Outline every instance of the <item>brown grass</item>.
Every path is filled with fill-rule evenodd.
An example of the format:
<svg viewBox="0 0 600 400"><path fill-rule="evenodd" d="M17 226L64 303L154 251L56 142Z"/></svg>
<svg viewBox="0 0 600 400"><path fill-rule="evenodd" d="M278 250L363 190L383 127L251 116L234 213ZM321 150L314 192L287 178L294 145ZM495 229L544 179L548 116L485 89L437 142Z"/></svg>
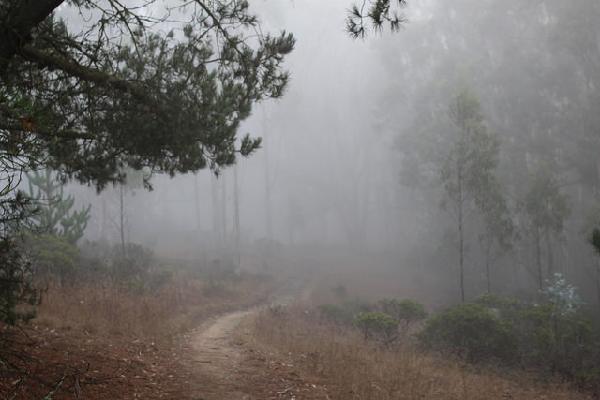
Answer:
<svg viewBox="0 0 600 400"><path fill-rule="evenodd" d="M82 330L94 335L120 335L151 339L164 339L186 331L198 325L202 320L220 313L253 305L264 300L270 291L270 282L254 277L248 276L224 283L216 289L199 280L180 275L157 291L142 293L108 283L90 284L62 287L52 286L44 293L42 304L38 307L37 318L33 323L58 329L75 329Z"/></svg>
<svg viewBox="0 0 600 400"><path fill-rule="evenodd" d="M198 376L194 352L189 343L190 330L214 315L251 306L263 302L271 292L275 282L265 278L247 275L216 285L209 285L198 278L182 273L157 291L145 293L105 282L82 284L74 286L51 286L44 294L36 319L17 329L0 324L0 360L9 364L0 363L0 398L23 400L47 398L47 394L56 391L51 399L196 399L195 394L203 392L205 382Z"/></svg>
<svg viewBox="0 0 600 400"><path fill-rule="evenodd" d="M571 400L592 398L570 390L566 385L550 382L538 382L531 376L517 372L510 376L505 372L501 373L488 368L470 367L461 363L418 351L414 345L407 343L390 350L373 343L365 342L359 334L349 329L339 329L296 306L282 312L265 311L256 318L252 326L256 346L272 346L301 368L327 387L331 399L358 399L379 400L426 399L455 400L534 399Z"/></svg>

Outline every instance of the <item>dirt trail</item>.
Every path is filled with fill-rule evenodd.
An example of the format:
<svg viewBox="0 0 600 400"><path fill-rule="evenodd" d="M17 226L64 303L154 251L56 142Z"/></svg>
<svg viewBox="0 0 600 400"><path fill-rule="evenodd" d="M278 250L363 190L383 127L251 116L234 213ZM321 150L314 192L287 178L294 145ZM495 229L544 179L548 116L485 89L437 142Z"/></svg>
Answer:
<svg viewBox="0 0 600 400"><path fill-rule="evenodd" d="M209 400L218 399L252 399L251 393L244 393L244 386L240 380L240 371L241 363L244 359L243 349L233 343L231 337L234 330L244 318L254 311L240 311L224 315L200 327L194 335L192 341L192 347L196 353L195 358L198 363L197 367L201 377L206 379L203 385L203 399Z"/></svg>
<svg viewBox="0 0 600 400"><path fill-rule="evenodd" d="M194 398L201 400L255 400L278 399L326 399L321 390L309 382L290 364L272 357L272 354L248 347L233 335L244 319L249 318L259 312L260 308L255 308L248 311L239 311L225 314L204 324L193 333L190 344L194 352L194 368L200 380L194 389L197 394ZM296 296L276 296L272 304L282 304Z"/></svg>

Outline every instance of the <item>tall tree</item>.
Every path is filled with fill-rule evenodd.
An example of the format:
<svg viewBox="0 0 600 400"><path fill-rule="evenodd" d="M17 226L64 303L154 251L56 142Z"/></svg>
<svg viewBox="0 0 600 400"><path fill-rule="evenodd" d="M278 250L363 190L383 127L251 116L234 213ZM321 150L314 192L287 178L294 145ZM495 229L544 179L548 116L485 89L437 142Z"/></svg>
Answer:
<svg viewBox="0 0 600 400"><path fill-rule="evenodd" d="M480 241L485 259L485 265L486 287L488 295L492 292L492 281L491 277L492 269L492 265L498 253L506 251L511 248L515 231L514 226L506 200L499 183L492 174L488 184L480 188L483 192L479 194L480 202L480 209L482 216L484 226L483 231L480 235Z"/></svg>
<svg viewBox="0 0 600 400"><path fill-rule="evenodd" d="M564 222L570 213L566 197L561 191L556 178L547 166L538 168L531 177L529 188L523 201L523 208L527 221L527 227L534 242L537 281L539 289L543 289L545 276L542 259L542 242L546 241L547 251L547 269L550 276L554 273L552 250L552 244L553 236L562 233L564 226Z"/></svg>
<svg viewBox="0 0 600 400"><path fill-rule="evenodd" d="M449 108L450 119L455 128L452 145L441 170L441 178L445 191L445 201L450 204L450 208L456 218L456 228L458 233L459 279L461 300L465 302L465 220L472 205L476 206L480 209L488 208L489 196L487 195L496 181L494 174L497 163L499 147L498 142L485 125L479 102L475 96L468 91L464 90L453 99Z"/></svg>

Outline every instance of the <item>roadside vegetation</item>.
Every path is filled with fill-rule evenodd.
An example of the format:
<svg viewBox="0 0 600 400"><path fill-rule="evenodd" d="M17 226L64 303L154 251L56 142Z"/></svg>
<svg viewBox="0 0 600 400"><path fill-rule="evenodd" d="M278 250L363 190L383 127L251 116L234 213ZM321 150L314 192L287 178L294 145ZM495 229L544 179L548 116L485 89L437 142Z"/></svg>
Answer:
<svg viewBox="0 0 600 400"><path fill-rule="evenodd" d="M24 244L35 243L31 250L30 267L37 277L32 283L36 294L31 304L22 304L15 309L21 323L15 326L0 322L0 398L22 399L65 398L157 398L173 396L184 398L191 395L190 386L197 378L189 364L193 353L187 347L187 334L209 318L230 311L242 309L264 302L274 287L274 281L268 277L236 272L234 265L224 261L206 263L162 260L154 256L150 250L138 245L127 244L124 256L121 246L95 242L84 242L75 247L56 235L31 235Z"/></svg>
<svg viewBox="0 0 600 400"><path fill-rule="evenodd" d="M389 299L368 302L354 299L338 286L333 289L333 297L339 300L335 303L316 306L296 305L284 309L266 310L254 320L253 331L258 345L266 343L274 345L282 355L314 375L316 380L327 387L333 398L376 399L548 399L577 399L596 398L600 389L600 375L595 367L600 353L600 332L592 319L580 305L574 288L557 274L547 285L539 301L530 303L486 294L471 302L448 307L428 314L420 303L411 300Z"/></svg>

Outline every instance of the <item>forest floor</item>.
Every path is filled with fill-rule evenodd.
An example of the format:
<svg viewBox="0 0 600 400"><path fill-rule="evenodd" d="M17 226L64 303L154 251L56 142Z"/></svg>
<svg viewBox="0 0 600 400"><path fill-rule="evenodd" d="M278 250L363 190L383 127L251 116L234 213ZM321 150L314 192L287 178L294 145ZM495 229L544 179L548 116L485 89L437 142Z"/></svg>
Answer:
<svg viewBox="0 0 600 400"><path fill-rule="evenodd" d="M283 298L281 294L274 294L276 288L250 281L237 283L221 294L205 297L192 307L182 307L178 315L147 312L160 308L153 298L148 298L149 303L139 307L131 300L131 307L114 313L117 305L129 304L130 299L116 293L92 295L86 290L86 302L79 301L80 291L50 293L35 320L19 328L0 326L0 361L7 363L0 366L0 399L49 399L180 399L184 400L301 399L327 399L320 388L307 379L291 364L268 350L249 345L251 333L248 323L258 315L260 308L270 304L274 297ZM144 330L157 330L161 325L165 330L162 338L141 335ZM165 293L161 301L168 301ZM127 327L125 315L131 324ZM110 325L112 319L118 323Z"/></svg>
<svg viewBox="0 0 600 400"><path fill-rule="evenodd" d="M178 308L174 303L155 314L145 313L128 328L115 331L110 320L126 314L131 321L136 313L121 311L113 316L115 304L129 304L127 298L107 292L93 302L88 290L88 303L79 302L77 292L59 294L66 298L49 297L38 318L20 329L0 327L0 361L12 364L10 370L0 365L0 399L29 400L92 399L264 400L277 399L320 400L353 399L385 400L408 399L472 400L509 399L584 400L592 397L575 391L560 382L540 382L531 375L473 368L457 362L418 352L410 346L391 351L367 343L353 331L344 331L315 319L308 301L316 295L309 285L298 285L294 288L248 280L233 284L226 290L202 297L193 285L184 290L177 285L177 301L188 305ZM172 288L157 299L153 296L135 312L160 309L158 301L167 302ZM144 330L162 327L168 340L141 335ZM71 306L66 314L58 315L56 309L64 310L67 300ZM198 302L191 307L189 296ZM179 309L179 314L169 314L172 309ZM99 299L108 302L103 308ZM124 320L117 325L124 327Z"/></svg>
<svg viewBox="0 0 600 400"><path fill-rule="evenodd" d="M258 349L250 345L249 337L251 333L245 324L255 316L259 309L229 313L205 324L192 334L190 344L194 350L193 355L195 367L193 369L198 375L198 382L203 382L197 389L197 396L192 398L208 400L277 399L328 399L326 390L301 373L296 367L267 349Z"/></svg>

